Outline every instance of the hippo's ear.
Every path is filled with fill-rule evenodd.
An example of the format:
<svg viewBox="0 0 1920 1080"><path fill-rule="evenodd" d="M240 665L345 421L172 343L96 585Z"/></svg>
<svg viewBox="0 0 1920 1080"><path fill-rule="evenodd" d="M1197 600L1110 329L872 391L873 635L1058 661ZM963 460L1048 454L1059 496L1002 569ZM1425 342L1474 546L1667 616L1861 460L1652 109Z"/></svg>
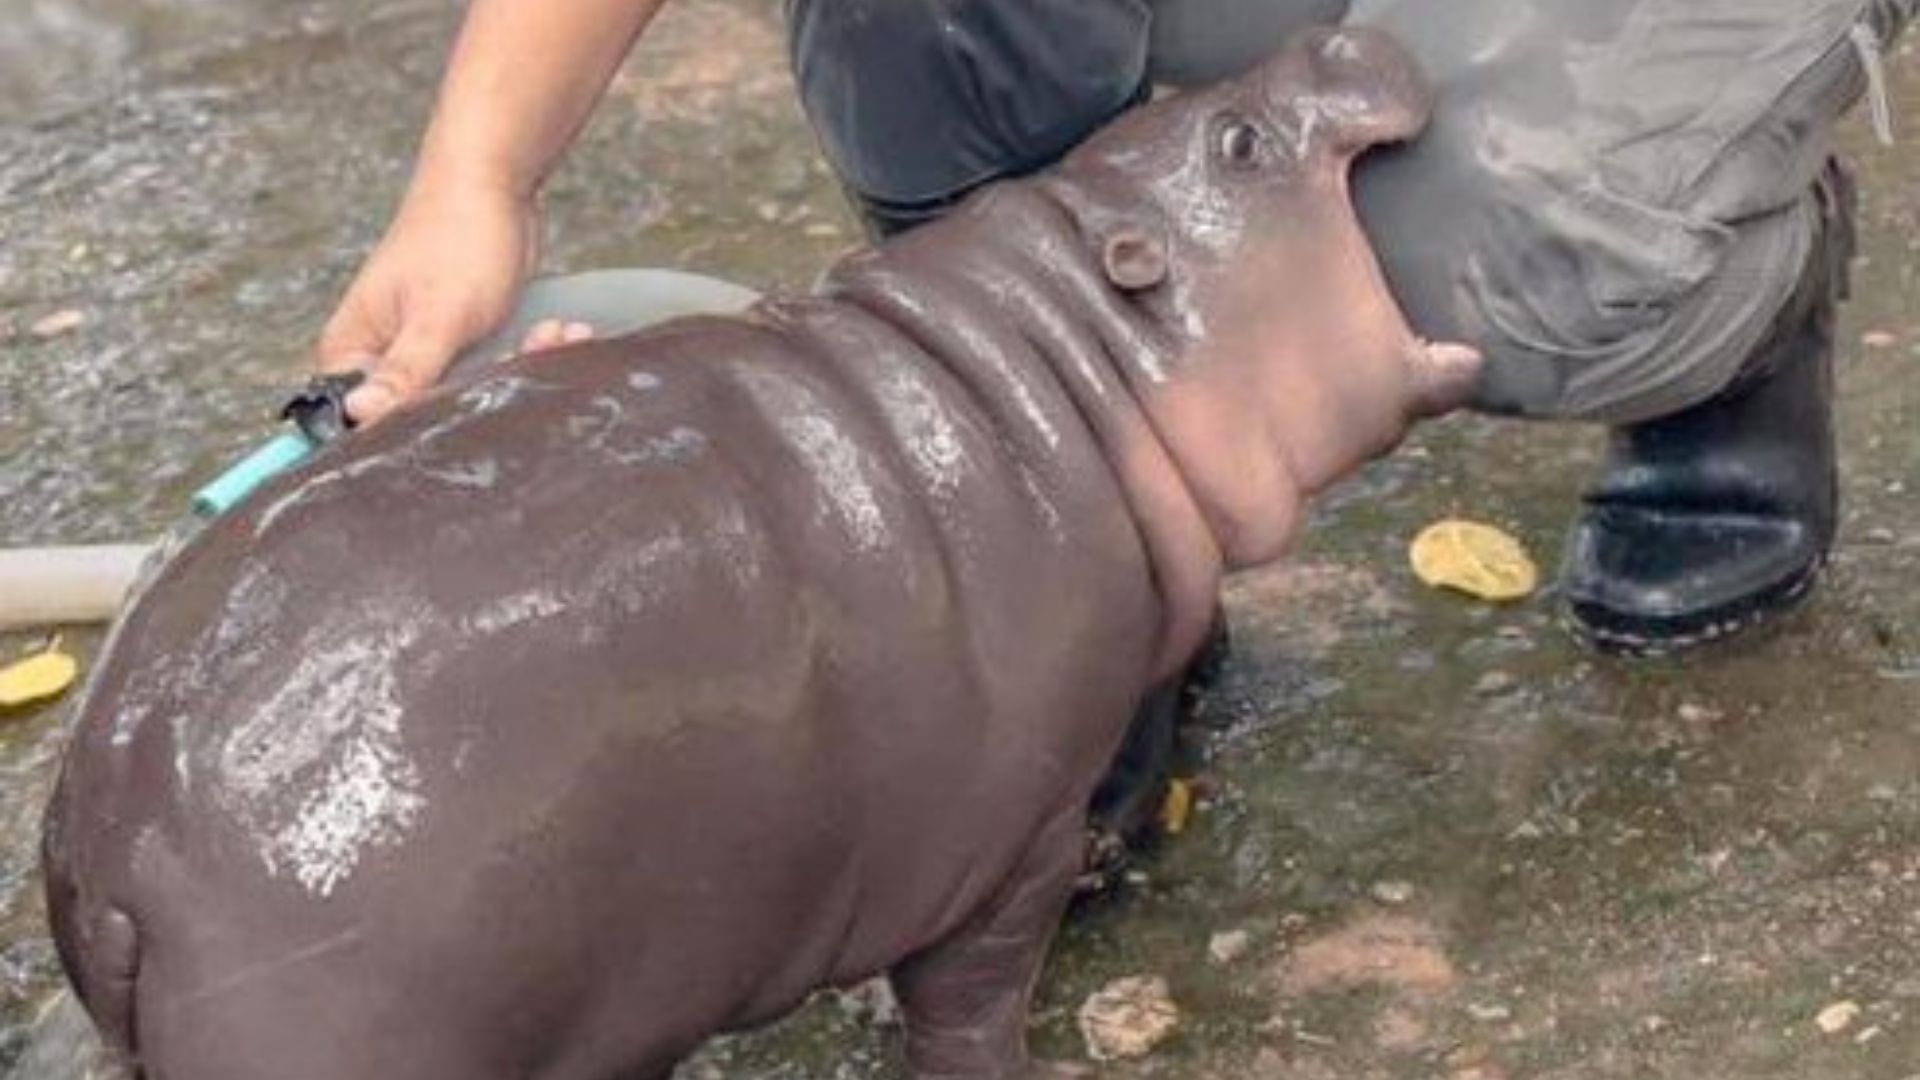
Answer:
<svg viewBox="0 0 1920 1080"><path fill-rule="evenodd" d="M1105 239L1102 251L1102 264L1105 275L1114 286L1125 291L1143 291L1163 284L1168 274L1168 253L1163 240L1136 226L1120 226Z"/></svg>

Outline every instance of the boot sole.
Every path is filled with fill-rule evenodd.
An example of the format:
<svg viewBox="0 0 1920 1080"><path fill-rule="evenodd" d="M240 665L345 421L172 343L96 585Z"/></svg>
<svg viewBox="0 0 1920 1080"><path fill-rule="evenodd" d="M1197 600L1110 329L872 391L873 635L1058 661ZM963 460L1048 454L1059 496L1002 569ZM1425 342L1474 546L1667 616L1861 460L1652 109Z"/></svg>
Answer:
<svg viewBox="0 0 1920 1080"><path fill-rule="evenodd" d="M1713 609L1669 617L1629 615L1596 605L1570 602L1563 611L1562 624L1577 641L1605 654L1633 658L1656 658L1704 646L1731 638L1797 609L1811 593L1828 565L1824 555L1774 584L1731 603Z"/></svg>

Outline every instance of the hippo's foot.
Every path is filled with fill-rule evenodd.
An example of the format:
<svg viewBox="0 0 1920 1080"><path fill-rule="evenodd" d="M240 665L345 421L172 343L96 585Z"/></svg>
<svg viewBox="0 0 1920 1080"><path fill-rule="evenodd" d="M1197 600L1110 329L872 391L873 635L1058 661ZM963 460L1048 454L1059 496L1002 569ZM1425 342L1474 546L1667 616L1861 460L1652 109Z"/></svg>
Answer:
<svg viewBox="0 0 1920 1080"><path fill-rule="evenodd" d="M1814 586L1833 540L1837 513L1836 455L1832 419L1832 337L1837 271L1817 252L1805 281L1762 348L1747 362L1749 374L1717 398L1672 416L1615 431L1601 482L1586 497L1587 509L1570 534L1561 581L1573 632L1605 652L1652 656L1727 637L1794 608Z"/></svg>
<svg viewBox="0 0 1920 1080"><path fill-rule="evenodd" d="M990 902L953 935L919 952L894 968L890 976L904 1014L908 1037L908 1057L913 1080L1035 1080L1048 1074L1028 1058L1025 1037L1029 1002L1049 945L1066 909L1081 862L1083 818L1078 806L1058 815L1037 834L1025 856Z"/></svg>

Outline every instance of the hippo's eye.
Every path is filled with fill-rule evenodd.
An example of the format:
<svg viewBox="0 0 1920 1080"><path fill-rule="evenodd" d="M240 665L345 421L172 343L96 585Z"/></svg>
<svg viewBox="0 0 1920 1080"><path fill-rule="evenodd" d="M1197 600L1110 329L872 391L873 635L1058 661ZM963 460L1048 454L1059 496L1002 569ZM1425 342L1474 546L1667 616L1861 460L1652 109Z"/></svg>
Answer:
<svg viewBox="0 0 1920 1080"><path fill-rule="evenodd" d="M1263 134L1251 123L1237 117L1229 117L1217 131L1216 150L1221 160L1228 165L1238 168L1252 168L1258 165L1262 157Z"/></svg>

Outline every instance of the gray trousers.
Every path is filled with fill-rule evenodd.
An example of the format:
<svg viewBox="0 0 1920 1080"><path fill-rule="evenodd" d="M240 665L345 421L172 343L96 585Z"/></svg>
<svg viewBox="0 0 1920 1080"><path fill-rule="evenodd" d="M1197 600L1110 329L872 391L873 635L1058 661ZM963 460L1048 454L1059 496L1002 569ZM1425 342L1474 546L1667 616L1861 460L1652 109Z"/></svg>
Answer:
<svg viewBox="0 0 1920 1080"><path fill-rule="evenodd" d="M896 231L934 215L983 183L1040 169L1151 90L1152 84L1191 85L1235 74L1270 53L1302 26L1340 22L1349 0L788 0L791 54L803 104L833 165L880 233Z"/></svg>
<svg viewBox="0 0 1920 1080"><path fill-rule="evenodd" d="M1359 165L1355 200L1395 292L1420 333L1478 344L1491 360L1478 407L1493 412L1626 423L1668 415L1710 398L1737 378L1807 269L1850 233L1823 220L1836 202L1820 197L1833 122L1870 87L1880 49L1915 12L1913 0L788 0L793 62L803 104L833 165L877 232L898 231L937 214L982 183L1042 168L1159 83L1182 84L1230 75L1268 53L1307 23L1345 21L1380 25L1408 44L1441 92L1434 122L1414 145L1368 156Z"/></svg>

